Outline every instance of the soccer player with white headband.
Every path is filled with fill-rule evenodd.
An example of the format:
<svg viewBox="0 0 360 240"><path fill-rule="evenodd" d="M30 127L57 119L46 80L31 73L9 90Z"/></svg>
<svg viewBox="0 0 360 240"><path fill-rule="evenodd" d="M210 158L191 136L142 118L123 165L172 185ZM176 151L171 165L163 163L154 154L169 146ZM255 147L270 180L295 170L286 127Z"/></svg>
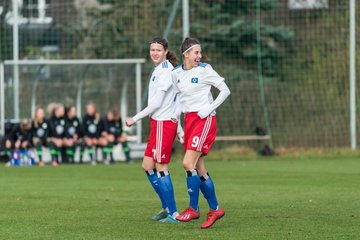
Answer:
<svg viewBox="0 0 360 240"><path fill-rule="evenodd" d="M172 182L169 173L168 166L171 159L172 150L172 146L177 134L181 143L183 140L183 131L175 116L177 103L175 90L172 81L172 75L173 66L177 60L173 52L168 50L168 44L167 40L161 37L154 37L150 43L150 56L155 66L149 82L148 99L148 106L133 117L126 120L126 125L131 126L141 119L150 116L150 133L144 155L142 166L147 174L148 178L154 189L158 194L162 204L162 210L152 219L163 222L178 222L176 218L178 214L174 197L174 192Z"/></svg>
<svg viewBox="0 0 360 240"><path fill-rule="evenodd" d="M226 213L219 205L216 196L213 182L206 169L204 158L209 152L214 142L217 131L215 109L219 107L225 100L230 95L230 91L223 78L208 64L200 62L202 55L200 43L197 39L188 37L183 42L181 46L181 51L183 55L183 64L175 68L172 73L173 82L177 90L180 103L182 110L185 114L184 127L185 134L184 139L184 149L185 155L183 161L183 167L185 168L187 176L186 181L190 199L189 206L176 218L180 221L187 222L193 219L198 219L200 215L198 204L200 189L206 199L210 208L205 221L200 228L209 228ZM220 92L214 101L210 90L213 87L217 88Z"/></svg>

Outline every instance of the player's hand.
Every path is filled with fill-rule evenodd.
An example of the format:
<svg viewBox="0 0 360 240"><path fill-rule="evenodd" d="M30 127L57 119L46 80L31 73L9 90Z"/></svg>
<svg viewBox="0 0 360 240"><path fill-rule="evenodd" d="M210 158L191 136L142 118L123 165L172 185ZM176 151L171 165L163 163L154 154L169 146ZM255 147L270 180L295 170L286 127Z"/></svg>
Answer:
<svg viewBox="0 0 360 240"><path fill-rule="evenodd" d="M128 118L127 120L126 118L125 124L126 122L126 126L130 127L135 124L135 120L134 122L133 118Z"/></svg>
<svg viewBox="0 0 360 240"><path fill-rule="evenodd" d="M177 133L177 137L180 143L183 144L184 142L184 132L181 126L179 128L178 126Z"/></svg>
<svg viewBox="0 0 360 240"><path fill-rule="evenodd" d="M206 118L208 116L212 113L213 110L212 110L210 105L204 107L198 112L198 116L202 119Z"/></svg>

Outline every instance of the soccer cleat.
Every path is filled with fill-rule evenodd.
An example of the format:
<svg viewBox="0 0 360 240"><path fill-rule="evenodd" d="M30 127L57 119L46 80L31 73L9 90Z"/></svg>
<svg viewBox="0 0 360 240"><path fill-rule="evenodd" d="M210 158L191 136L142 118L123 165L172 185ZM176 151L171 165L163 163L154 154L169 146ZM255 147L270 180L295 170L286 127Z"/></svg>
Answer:
<svg viewBox="0 0 360 240"><path fill-rule="evenodd" d="M59 164L55 161L52 161L52 166L57 167L58 165Z"/></svg>
<svg viewBox="0 0 360 240"><path fill-rule="evenodd" d="M168 223L172 223L179 222L177 219L170 215L169 214L166 218L159 220L159 222Z"/></svg>
<svg viewBox="0 0 360 240"><path fill-rule="evenodd" d="M166 211L161 211L156 215L151 218L156 221L159 221L168 217L169 215L170 214Z"/></svg>
<svg viewBox="0 0 360 240"><path fill-rule="evenodd" d="M44 167L45 165L46 164L42 161L41 160L38 164L40 167Z"/></svg>
<svg viewBox="0 0 360 240"><path fill-rule="evenodd" d="M177 220L184 222L188 222L194 219L198 219L200 217L200 213L201 212L197 211L190 206L186 208L181 214L176 217Z"/></svg>
<svg viewBox="0 0 360 240"><path fill-rule="evenodd" d="M211 208L207 215L205 222L201 225L201 228L204 229L211 227L216 221L225 215L224 209L220 208L217 210L212 210Z"/></svg>

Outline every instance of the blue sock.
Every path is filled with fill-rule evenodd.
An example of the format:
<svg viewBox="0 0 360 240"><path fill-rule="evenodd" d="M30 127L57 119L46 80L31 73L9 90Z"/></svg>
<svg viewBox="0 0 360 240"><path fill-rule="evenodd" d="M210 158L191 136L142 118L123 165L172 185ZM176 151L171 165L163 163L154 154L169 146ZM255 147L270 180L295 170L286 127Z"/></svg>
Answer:
<svg viewBox="0 0 360 240"><path fill-rule="evenodd" d="M190 197L190 201L189 206L198 211L198 205L200 186L200 178L198 174L197 173L196 169L186 171L187 175L186 182L187 180L188 193Z"/></svg>
<svg viewBox="0 0 360 240"><path fill-rule="evenodd" d="M208 173L204 174L206 175L200 177L201 182L200 187L201 191L206 199L211 209L216 210L218 209L218 203L215 192L215 188L212 180Z"/></svg>
<svg viewBox="0 0 360 240"><path fill-rule="evenodd" d="M169 211L169 214L172 215L176 212L177 212L176 204L174 195L174 191L171 179L168 171L159 171L158 174L158 184L161 194L164 198L168 207Z"/></svg>
<svg viewBox="0 0 360 240"><path fill-rule="evenodd" d="M158 178L157 174L155 170L149 170L145 172L147 173L148 179L153 187L155 191L158 195L161 201L162 207L164 209L168 208L167 207L166 202L160 191L158 184Z"/></svg>

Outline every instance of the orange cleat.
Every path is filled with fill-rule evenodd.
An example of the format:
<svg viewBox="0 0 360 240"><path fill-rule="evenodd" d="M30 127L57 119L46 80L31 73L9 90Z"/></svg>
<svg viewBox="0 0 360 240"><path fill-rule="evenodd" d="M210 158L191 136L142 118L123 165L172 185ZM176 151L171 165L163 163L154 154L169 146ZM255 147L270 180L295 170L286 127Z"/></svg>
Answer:
<svg viewBox="0 0 360 240"><path fill-rule="evenodd" d="M224 210L221 208L217 209L219 210L212 210L211 208L207 215L205 222L201 225L201 228L204 229L211 227L218 219L222 218L225 214Z"/></svg>
<svg viewBox="0 0 360 240"><path fill-rule="evenodd" d="M179 215L175 218L179 221L186 222L188 222L194 219L198 219L200 216L200 212L196 210L189 206Z"/></svg>
<svg viewBox="0 0 360 240"><path fill-rule="evenodd" d="M57 167L58 165L59 164L55 161L52 161L52 166Z"/></svg>
<svg viewBox="0 0 360 240"><path fill-rule="evenodd" d="M42 161L41 160L38 164L40 167L44 167L45 165L46 164Z"/></svg>

